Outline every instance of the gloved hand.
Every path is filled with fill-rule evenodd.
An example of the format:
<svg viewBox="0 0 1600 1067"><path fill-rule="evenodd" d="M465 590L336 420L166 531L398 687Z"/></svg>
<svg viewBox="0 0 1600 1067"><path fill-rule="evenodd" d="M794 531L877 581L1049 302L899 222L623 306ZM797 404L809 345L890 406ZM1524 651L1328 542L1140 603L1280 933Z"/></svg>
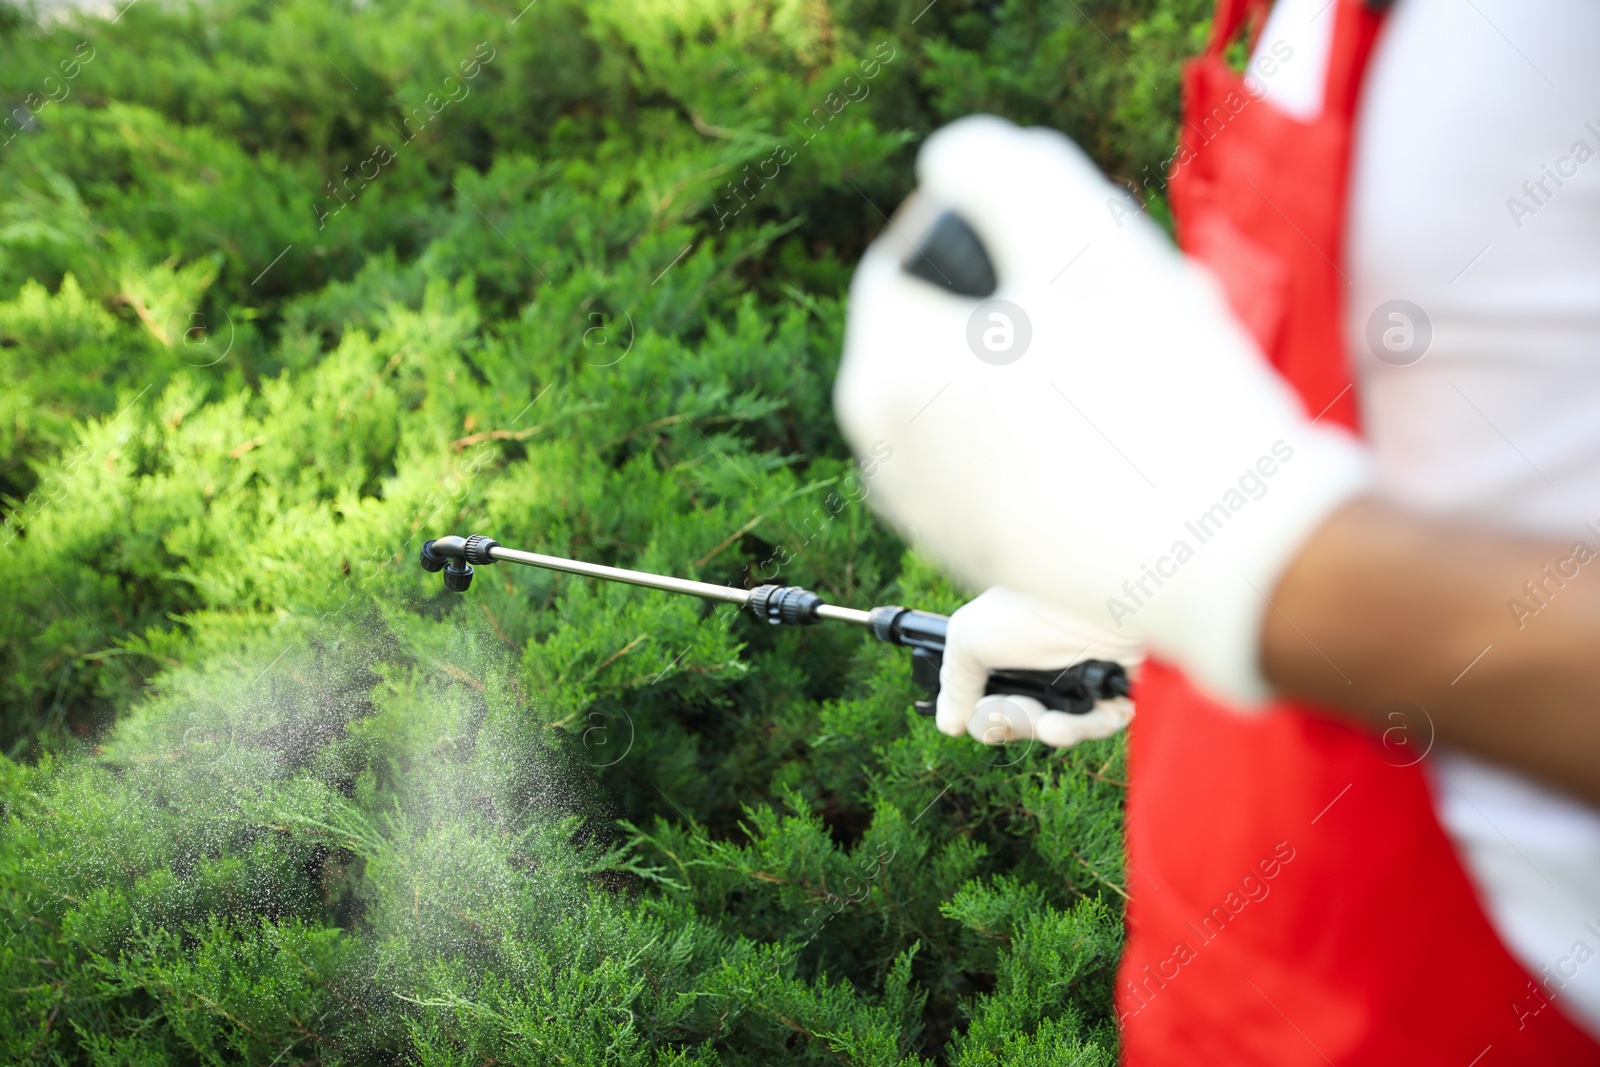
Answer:
<svg viewBox="0 0 1600 1067"><path fill-rule="evenodd" d="M874 441L892 444L894 460L879 464L870 498L882 513L972 587L1018 587L1179 664L1214 694L1251 703L1270 695L1257 666L1260 623L1279 575L1329 513L1364 490L1370 479L1363 447L1343 430L1313 422L1234 317L1210 274L1182 255L1070 141L1058 133L973 116L930 136L918 157L919 190L909 206L868 250L852 282L843 361L834 394L839 422L860 454ZM959 295L901 269L940 208L959 212L987 247L999 284L989 300Z"/></svg>
<svg viewBox="0 0 1600 1067"><path fill-rule="evenodd" d="M1079 715L1049 710L1032 697L1016 695L984 696L990 670L1005 668L1036 669L1066 668L1089 658L1120 662L1132 674L1145 655L1140 642L1110 632L1009 588L995 587L966 604L952 615L948 627L935 718L940 731L955 737L964 732L988 744L1034 738L1054 747L1066 747L1085 739L1106 737L1125 727L1133 716L1133 703L1125 697L1098 702L1092 711Z"/></svg>

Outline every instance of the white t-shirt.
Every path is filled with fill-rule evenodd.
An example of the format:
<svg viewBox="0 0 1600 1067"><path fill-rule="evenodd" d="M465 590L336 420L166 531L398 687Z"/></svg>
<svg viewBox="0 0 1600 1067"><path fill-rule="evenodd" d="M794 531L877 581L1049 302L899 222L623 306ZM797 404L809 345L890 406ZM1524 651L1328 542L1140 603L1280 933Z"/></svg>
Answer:
<svg viewBox="0 0 1600 1067"><path fill-rule="evenodd" d="M1571 544L1581 541L1600 559L1600 4L1585 0L1398 0L1376 48L1362 98L1352 179L1347 272L1351 286L1346 334L1359 386L1365 431L1374 449L1381 493L1414 508ZM1458 753L1435 750L1427 761L1438 813L1505 944L1569 1016L1600 1038L1600 813L1514 774ZM1323 0L1279 0L1260 45L1286 40L1304 62L1286 62L1263 86L1268 100L1301 117L1318 111L1333 8ZM1544 588L1506 589L1507 613L1528 628L1555 624L1538 613L1563 588L1541 572L1526 577ZM1600 582L1600 563L1583 565L1568 551L1548 561L1567 582Z"/></svg>

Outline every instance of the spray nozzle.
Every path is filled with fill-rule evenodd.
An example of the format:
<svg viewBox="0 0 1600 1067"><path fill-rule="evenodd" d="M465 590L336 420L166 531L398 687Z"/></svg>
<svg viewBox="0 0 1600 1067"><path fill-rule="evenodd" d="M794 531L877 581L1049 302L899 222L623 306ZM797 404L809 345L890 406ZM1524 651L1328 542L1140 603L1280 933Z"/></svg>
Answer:
<svg viewBox="0 0 1600 1067"><path fill-rule="evenodd" d="M423 544L420 557L421 566L427 571L435 573L442 571L445 589L463 593L470 587L475 570L472 564L486 564L495 562L489 551L500 546L493 538L475 534L464 538L454 535L427 541Z"/></svg>

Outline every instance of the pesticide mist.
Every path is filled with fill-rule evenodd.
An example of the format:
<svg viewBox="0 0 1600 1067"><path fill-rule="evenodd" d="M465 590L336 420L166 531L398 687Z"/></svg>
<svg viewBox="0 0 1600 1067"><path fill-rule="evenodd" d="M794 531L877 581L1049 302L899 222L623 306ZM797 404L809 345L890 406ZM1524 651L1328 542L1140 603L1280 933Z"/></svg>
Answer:
<svg viewBox="0 0 1600 1067"><path fill-rule="evenodd" d="M208 1024L191 1020L205 1047L266 1063L291 1051L295 1038L268 1037L286 1018L303 1039L351 1053L390 1045L404 1028L423 1040L432 1031L516 1018L532 991L563 1005L563 1025L600 1035L620 1052L630 1027L589 988L628 960L591 879L629 865L583 832L600 812L570 736L548 730L516 680L507 651L469 625L444 628L369 614L316 626L280 650L250 646L164 677L159 695L131 715L92 763L62 768L49 802L91 813L89 827L47 838L26 871L29 905L53 896L76 904L81 937L94 937L96 922L118 926L87 965L111 988L143 969L161 974L158 990L179 1004L230 1008ZM304 917L325 912L335 921L317 929Z"/></svg>
<svg viewBox="0 0 1600 1067"><path fill-rule="evenodd" d="M61 15L42 25L0 1L0 99L17 105L0 136L0 966L0 1063L158 1067L551 1064L1097 1067L1117 1058L1111 986L1122 943L1124 739L998 751L944 736L916 713L907 654L846 626L770 627L686 598L499 565L483 567L468 594L446 593L416 562L424 538L481 533L533 551L726 585L797 584L849 608L895 604L948 614L966 597L875 519L829 401L853 264L912 186L915 143L937 126L979 109L1070 131L1111 174L1146 174L1171 152L1179 72L1206 0L1134 0L1094 24L1072 5L750 4L719 0L119 2L114 20Z"/></svg>

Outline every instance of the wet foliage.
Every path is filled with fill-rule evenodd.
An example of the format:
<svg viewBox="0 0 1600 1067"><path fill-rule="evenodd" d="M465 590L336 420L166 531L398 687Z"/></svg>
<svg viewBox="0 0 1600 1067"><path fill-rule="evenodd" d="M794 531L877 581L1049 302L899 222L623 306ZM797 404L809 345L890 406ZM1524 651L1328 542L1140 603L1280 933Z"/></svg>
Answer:
<svg viewBox="0 0 1600 1067"><path fill-rule="evenodd" d="M963 594L905 550L869 510L875 464L893 462L893 441L858 463L835 432L828 403L851 264L910 188L915 143L945 120L980 109L1064 128L1159 208L1158 170L1172 143L1179 59L1197 47L1202 5L1178 0L1101 3L665 0L486 2L224 0L192 9L145 0L111 20L36 21L0 7L0 499L0 815L0 1061L75 1064L1109 1064L1117 1057L1109 988L1122 937L1121 739L1059 753L946 739L915 714L906 655L845 626L781 631L700 602L497 564L456 596L414 562L425 537L482 531L518 547L726 583L801 583L840 604L954 609Z"/></svg>

